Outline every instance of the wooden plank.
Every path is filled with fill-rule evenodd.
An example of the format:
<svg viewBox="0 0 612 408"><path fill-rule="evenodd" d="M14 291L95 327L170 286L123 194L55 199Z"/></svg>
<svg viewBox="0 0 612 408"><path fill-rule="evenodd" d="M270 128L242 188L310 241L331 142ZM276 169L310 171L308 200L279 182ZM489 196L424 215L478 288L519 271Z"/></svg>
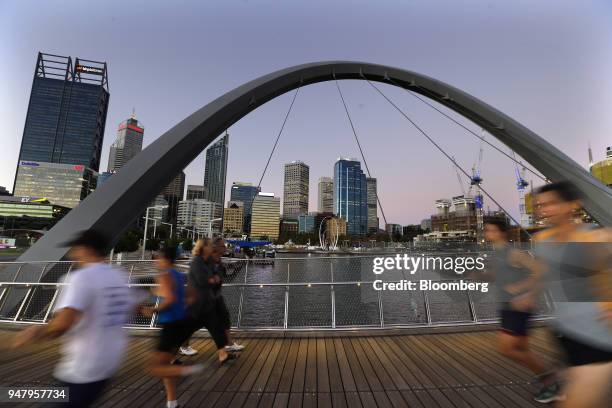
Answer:
<svg viewBox="0 0 612 408"><path fill-rule="evenodd" d="M330 366L337 370L337 363L328 364L327 357L327 351L326 347L325 340L321 338L316 339L316 367L317 371L316 375L317 385L317 392L322 393L329 393L331 392L329 376L330 376ZM331 404L331 395L329 398Z"/></svg>
<svg viewBox="0 0 612 408"><path fill-rule="evenodd" d="M273 366L267 382L265 383L264 390L267 393L271 392L275 393L279 386L285 366L286 362L288 356L291 343L291 339L283 339L280 351L278 356Z"/></svg>
<svg viewBox="0 0 612 408"><path fill-rule="evenodd" d="M318 388L317 385L317 376L318 372L317 367L317 341L313 338L309 338L307 342L307 354L305 375L304 388L304 393L316 393ZM325 363L325 370L327 373L327 368Z"/></svg>
<svg viewBox="0 0 612 408"><path fill-rule="evenodd" d="M343 338L339 340L345 352L355 384L358 391L370 391L370 388L364 372L362 368L356 355L352 345L350 339ZM338 345L336 345L336 349L338 350ZM345 385L345 389L349 390L348 389Z"/></svg>
<svg viewBox="0 0 612 408"><path fill-rule="evenodd" d="M350 365L348 361L348 357L345 352L342 342L340 338L334 338L333 341L334 348L339 368L339 372L342 380L341 384L335 381L336 386L340 386L344 390L350 392L357 391L357 388ZM333 343L330 340L328 343L329 344Z"/></svg>
<svg viewBox="0 0 612 408"><path fill-rule="evenodd" d="M304 393L304 386L306 371L306 367L308 351L308 339L302 338L299 341L299 346L291 388L291 393Z"/></svg>
<svg viewBox="0 0 612 408"><path fill-rule="evenodd" d="M291 386L292 382L297 358L300 341L299 339L292 339L288 353L288 354L278 386L278 393L289 393L291 390ZM288 402L288 396L287 399Z"/></svg>

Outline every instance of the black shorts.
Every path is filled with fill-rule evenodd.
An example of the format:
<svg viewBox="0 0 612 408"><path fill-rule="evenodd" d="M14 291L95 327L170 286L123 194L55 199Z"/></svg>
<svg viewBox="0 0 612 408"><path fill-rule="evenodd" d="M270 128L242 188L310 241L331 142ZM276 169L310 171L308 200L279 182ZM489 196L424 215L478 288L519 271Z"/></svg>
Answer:
<svg viewBox="0 0 612 408"><path fill-rule="evenodd" d="M612 362L612 351L605 350L588 345L580 341L570 338L563 334L557 333L557 337L565 353L567 362L569 366L578 366L590 364L603 363Z"/></svg>
<svg viewBox="0 0 612 408"><path fill-rule="evenodd" d="M231 318L230 313L224 300L223 296L219 296L216 301L216 305L218 316L222 326L228 331L231 327Z"/></svg>
<svg viewBox="0 0 612 408"><path fill-rule="evenodd" d="M52 407L62 407L66 408L75 407L81 408L91 406L103 393L109 380L107 379L89 383L68 383L60 380L56 386L68 388L68 402L60 402L50 405Z"/></svg>
<svg viewBox="0 0 612 408"><path fill-rule="evenodd" d="M529 327L529 321L531 316L530 312L517 311L515 310L505 308L501 310L501 330L509 334L519 336L527 336Z"/></svg>
<svg viewBox="0 0 612 408"><path fill-rule="evenodd" d="M175 353L178 349L191 335L193 333L191 320L180 320L164 323L161 324L161 330L157 347L158 351L170 353Z"/></svg>

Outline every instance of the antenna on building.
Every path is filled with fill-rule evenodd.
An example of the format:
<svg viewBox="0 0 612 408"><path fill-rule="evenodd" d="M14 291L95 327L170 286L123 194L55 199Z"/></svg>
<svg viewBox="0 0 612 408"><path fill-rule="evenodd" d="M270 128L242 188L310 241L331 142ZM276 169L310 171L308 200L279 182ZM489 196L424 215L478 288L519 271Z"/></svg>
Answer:
<svg viewBox="0 0 612 408"><path fill-rule="evenodd" d="M132 119L136 119L135 111L135 107L133 107L132 112L130 118Z"/></svg>

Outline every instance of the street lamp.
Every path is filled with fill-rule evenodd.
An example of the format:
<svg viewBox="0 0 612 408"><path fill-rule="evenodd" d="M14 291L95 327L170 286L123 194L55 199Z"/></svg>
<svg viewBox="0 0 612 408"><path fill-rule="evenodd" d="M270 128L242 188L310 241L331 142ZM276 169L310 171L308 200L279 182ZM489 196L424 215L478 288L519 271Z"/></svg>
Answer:
<svg viewBox="0 0 612 408"><path fill-rule="evenodd" d="M170 227L170 238L174 237L173 236L173 224L171 223L161 222L160 220L160 224L162 224L169 225Z"/></svg>
<svg viewBox="0 0 612 408"><path fill-rule="evenodd" d="M145 217L144 237L143 238L142 252L141 259L144 261L147 236L148 223L149 217L149 210L153 208L154 209L161 209L168 208L168 205L160 205L162 206L157 206L147 207Z"/></svg>
<svg viewBox="0 0 612 408"><path fill-rule="evenodd" d="M212 238L212 226L213 222L221 221L224 219L220 218L213 218L215 219L211 219L208 224L208 232L209 238Z"/></svg>

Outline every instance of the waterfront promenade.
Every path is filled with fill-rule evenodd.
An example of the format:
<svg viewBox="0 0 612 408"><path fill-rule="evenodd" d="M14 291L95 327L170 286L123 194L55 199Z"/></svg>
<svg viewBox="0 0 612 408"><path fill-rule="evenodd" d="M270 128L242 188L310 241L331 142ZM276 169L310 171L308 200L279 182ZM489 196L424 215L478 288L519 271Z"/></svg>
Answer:
<svg viewBox="0 0 612 408"><path fill-rule="evenodd" d="M186 363L202 362L207 366L202 374L181 380L178 387L180 406L233 407L441 407L447 408L470 407L529 407L542 406L531 399L535 389L526 370L497 353L494 347L495 332L492 327L486 330L455 333L415 334L411 331L379 333L368 331L293 333L241 334L240 342L247 346L240 358L222 367L218 367L211 340L202 336L192 343L200 352L197 357L182 358ZM130 408L163 406L165 398L161 382L145 373L144 366L157 337L148 335L132 337L126 361L97 406ZM51 372L58 355L58 342L53 342L15 351L3 350L0 354L1 379L0 386L40 386L52 384ZM547 363L553 363L559 358L547 328L534 329L533 348ZM0 327L0 344L7 345L14 331Z"/></svg>

